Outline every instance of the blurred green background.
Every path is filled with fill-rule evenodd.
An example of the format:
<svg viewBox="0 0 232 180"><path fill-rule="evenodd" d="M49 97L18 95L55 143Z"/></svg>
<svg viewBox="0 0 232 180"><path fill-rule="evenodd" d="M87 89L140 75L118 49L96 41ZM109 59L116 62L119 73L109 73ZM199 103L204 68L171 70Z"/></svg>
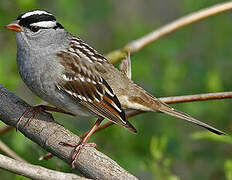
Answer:
<svg viewBox="0 0 232 180"><path fill-rule="evenodd" d="M187 14L223 1L217 0L148 0L144 1L138 0L103 0L99 1L87 0L49 0L0 0L0 83L31 104L43 103L25 87L17 72L16 61L16 44L14 34L1 27L15 19L20 13L32 9L44 9L52 12L66 29L74 34L79 36L100 52L105 54L124 45L169 22ZM168 179L172 180L183 179L232 179L232 141L230 137L219 137L207 132L203 129L164 114L154 113L146 113L130 119L139 132L137 135L133 134L118 126L113 126L93 135L90 141L98 143L98 149L113 159L130 172L141 179ZM153 43L131 57L132 61L132 79L150 92L158 97L195 94L211 92L230 91L232 87L232 37L232 13L228 12L204 20L181 29ZM173 106L230 134L232 127L231 110L232 106L231 99L204 102L184 103ZM13 130L0 136L3 141L24 159L31 163L66 172L71 172L70 166L55 157L48 161L39 161L38 157L47 153L37 145L26 138L19 132ZM85 132L93 124L94 120L75 118L59 114L54 114L56 120L67 128L79 135ZM4 170L0 170L0 179L27 179Z"/></svg>

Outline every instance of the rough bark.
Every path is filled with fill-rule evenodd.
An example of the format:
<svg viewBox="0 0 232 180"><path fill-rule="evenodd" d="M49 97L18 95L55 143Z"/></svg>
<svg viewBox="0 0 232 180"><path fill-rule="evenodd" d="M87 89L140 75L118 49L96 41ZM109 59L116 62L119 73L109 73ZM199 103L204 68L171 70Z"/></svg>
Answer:
<svg viewBox="0 0 232 180"><path fill-rule="evenodd" d="M60 142L67 142L72 144L76 144L79 142L80 138L60 125L50 118L47 114L42 112L25 127L25 124L29 115L19 124L19 131L25 135L25 136L33 141L49 152L70 164L72 152L73 148L67 146L59 145ZM102 153L98 151L92 147L85 147L81 152L75 164L75 169L81 172L84 176L95 179L116 179L133 180L137 178L130 174L111 159ZM29 106L28 104L1 85L0 86L0 119L5 123L12 126L16 127L16 124L19 118L26 111Z"/></svg>

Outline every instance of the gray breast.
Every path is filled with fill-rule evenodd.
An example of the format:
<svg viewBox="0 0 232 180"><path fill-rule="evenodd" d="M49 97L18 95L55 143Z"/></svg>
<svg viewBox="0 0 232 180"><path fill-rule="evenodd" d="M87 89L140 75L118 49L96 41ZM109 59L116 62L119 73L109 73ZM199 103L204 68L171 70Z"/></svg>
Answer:
<svg viewBox="0 0 232 180"><path fill-rule="evenodd" d="M56 85L63 70L63 68L56 57L56 54L51 54L35 53L39 55L35 56L34 54L27 55L25 51L18 51L17 55L17 59L18 69L21 76L26 85L30 88L29 89L42 99L59 108L67 111L77 115L86 116L95 116L90 111L81 105L74 99L70 97L66 94L57 89Z"/></svg>

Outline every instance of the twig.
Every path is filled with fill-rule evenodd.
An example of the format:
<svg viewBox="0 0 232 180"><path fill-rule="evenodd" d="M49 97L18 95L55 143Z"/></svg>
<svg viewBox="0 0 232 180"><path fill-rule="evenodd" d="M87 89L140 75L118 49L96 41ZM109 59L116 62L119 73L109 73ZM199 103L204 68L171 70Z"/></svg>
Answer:
<svg viewBox="0 0 232 180"><path fill-rule="evenodd" d="M48 160L52 158L54 156L50 153L47 153L47 154L40 156L39 159L40 161L44 160Z"/></svg>
<svg viewBox="0 0 232 180"><path fill-rule="evenodd" d="M194 23L211 16L228 11L232 9L232 3L230 0L229 2L221 3L198 11L185 16L174 21L157 29L142 37L129 43L122 48L117 50L115 50L107 54L106 56L111 63L114 63L121 59L123 59L127 54L128 49L132 55L133 54L137 52L146 46L155 41L166 35L167 35L183 27Z"/></svg>
<svg viewBox="0 0 232 180"><path fill-rule="evenodd" d="M180 96L166 97L158 98L162 101L168 104L181 103L186 102L201 101L212 100L221 99L232 98L232 92L220 92L216 93L208 93L204 94L190 95Z"/></svg>
<svg viewBox="0 0 232 180"><path fill-rule="evenodd" d="M1 135L13 129L13 127L12 126L4 125L5 126L1 126L0 129L0 135Z"/></svg>
<svg viewBox="0 0 232 180"><path fill-rule="evenodd" d="M8 155L13 158L20 161L25 162L27 162L19 156L7 146L4 142L0 140L0 149Z"/></svg>
<svg viewBox="0 0 232 180"><path fill-rule="evenodd" d="M53 179L60 180L87 180L87 178L85 178L78 176L74 174L68 173L64 173L48 169L45 168L40 166L32 165L28 163L15 160L0 154L0 168L4 169L17 174L33 179L42 180L55 180Z"/></svg>
<svg viewBox="0 0 232 180"><path fill-rule="evenodd" d="M232 92L220 92L216 93L208 93L204 94L190 95L180 96L166 97L158 98L162 101L167 104L183 103L185 102L202 101L210 100L223 99L232 98ZM104 124L100 126L99 126L95 132L101 131L101 130L106 128L112 125L114 125L114 123L110 122L108 122ZM128 118L132 117L139 114L144 113L144 111L133 111L128 114L127 115Z"/></svg>
<svg viewBox="0 0 232 180"><path fill-rule="evenodd" d="M20 124L18 129L27 137L38 144L46 150L61 159L70 164L73 148L66 146L60 145L60 142L67 142L71 144L76 144L79 142L80 138L64 128L64 127L56 123L45 113L41 112L36 118L31 121L29 125L25 127L25 122L28 120L25 117ZM111 159L102 153L98 151L92 147L85 147L78 156L78 160L75 164L75 169L80 171L84 176L95 179L115 179L136 180L137 178L130 174ZM4 123L15 127L17 122L19 118L26 110L30 106L18 97L16 96L1 85L0 86L0 118Z"/></svg>

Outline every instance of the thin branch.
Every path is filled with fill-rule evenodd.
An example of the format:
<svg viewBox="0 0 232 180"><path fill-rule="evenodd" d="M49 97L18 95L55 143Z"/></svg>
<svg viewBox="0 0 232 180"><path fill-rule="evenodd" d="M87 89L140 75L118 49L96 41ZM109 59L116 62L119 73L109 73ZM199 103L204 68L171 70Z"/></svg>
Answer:
<svg viewBox="0 0 232 180"><path fill-rule="evenodd" d="M180 96L166 97L158 98L162 101L168 104L181 103L186 102L201 101L212 100L223 99L232 98L232 92L220 92L216 93L208 93L204 94L190 95Z"/></svg>
<svg viewBox="0 0 232 180"><path fill-rule="evenodd" d="M166 97L158 98L162 101L167 104L183 103L186 102L202 101L211 100L223 99L232 98L232 92L220 92L216 93L208 93L204 94L190 95L180 96ZM98 127L95 132L101 131L102 130L112 125L114 125L114 123L110 122L108 122ZM139 114L144 113L144 111L139 111L135 110L137 111L133 111L128 114L127 113L127 118L129 118Z"/></svg>
<svg viewBox="0 0 232 180"><path fill-rule="evenodd" d="M133 54L137 52L146 46L155 41L166 35L167 35L181 28L190 24L192 24L199 21L200 20L207 18L214 15L228 11L232 9L232 3L231 1L219 4L198 11L185 16L174 21L157 29L142 37L129 43L121 49L115 50L107 54L106 56L111 63L114 63L121 59L123 59L127 54L128 49L132 55Z"/></svg>
<svg viewBox="0 0 232 180"><path fill-rule="evenodd" d="M18 129L27 137L33 141L38 144L47 151L51 153L61 159L70 164L73 148L71 147L60 145L60 142L67 142L71 144L77 144L80 140L80 138L52 120L46 113L42 112L39 115L29 123L29 125L25 127L25 122L28 120L25 117L20 124ZM76 163L75 164L75 169L82 173L84 176L95 179L115 179L136 180L137 178L130 174L111 159L102 153L98 151L92 147L84 147L79 155ZM0 84L0 118L4 123L15 127L18 120L21 116L26 110L30 106L21 99L10 92Z"/></svg>
<svg viewBox="0 0 232 180"><path fill-rule="evenodd" d="M39 158L40 161L44 160L48 160L52 158L54 156L50 153L48 153L44 155L41 155Z"/></svg>
<svg viewBox="0 0 232 180"><path fill-rule="evenodd" d="M0 168L4 169L17 174L33 179L42 180L55 180L53 179L60 180L87 180L87 178L85 178L78 176L74 174L68 173L64 173L48 169L45 168L40 166L32 165L28 163L15 160L0 154Z"/></svg>
<svg viewBox="0 0 232 180"><path fill-rule="evenodd" d="M23 159L8 147L4 142L0 140L0 150L1 150L11 157L19 161L25 162L27 162Z"/></svg>

